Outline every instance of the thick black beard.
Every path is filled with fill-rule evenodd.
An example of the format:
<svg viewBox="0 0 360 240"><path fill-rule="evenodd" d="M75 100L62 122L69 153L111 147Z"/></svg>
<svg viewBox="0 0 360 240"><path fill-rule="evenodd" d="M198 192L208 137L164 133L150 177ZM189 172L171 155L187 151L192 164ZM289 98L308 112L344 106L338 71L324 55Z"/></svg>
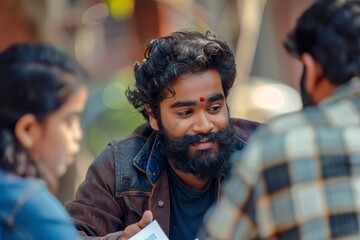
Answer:
<svg viewBox="0 0 360 240"><path fill-rule="evenodd" d="M234 134L232 123L223 131L213 132L206 134L197 134L192 136L186 135L180 138L174 139L170 138L160 123L159 125L160 128L159 133L161 144L160 150L167 158L171 162L175 168L181 171L192 174L202 179L215 177L226 176L229 172L232 166L231 161L231 156L240 141ZM198 143L199 141L205 137L212 141L219 143L219 150L213 150L213 149L198 151L193 154L189 153L189 148L190 144Z"/></svg>

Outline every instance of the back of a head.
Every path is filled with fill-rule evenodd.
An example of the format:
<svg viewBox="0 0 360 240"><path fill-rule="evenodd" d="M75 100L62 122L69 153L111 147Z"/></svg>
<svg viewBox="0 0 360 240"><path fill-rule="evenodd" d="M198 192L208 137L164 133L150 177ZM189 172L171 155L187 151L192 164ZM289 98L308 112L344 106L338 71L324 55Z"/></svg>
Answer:
<svg viewBox="0 0 360 240"><path fill-rule="evenodd" d="M355 76L360 76L360 0L318 0L306 10L298 20L294 30L288 36L284 44L288 52L298 58L305 53L309 53L322 67L325 75L333 85L340 85L345 83Z"/></svg>
<svg viewBox="0 0 360 240"><path fill-rule="evenodd" d="M198 73L212 69L217 70L220 74L225 95L227 95L234 82L236 74L236 68L234 56L228 45L210 32L204 33L193 31L177 31L166 36L153 39L149 44L146 51L144 60L135 64L135 78L136 82L134 91L128 90L126 94L131 104L142 113L147 120L147 114L144 108L144 103L149 104L152 109L156 112L160 101L165 98L166 91L175 94L172 87L177 77L184 73Z"/></svg>
<svg viewBox="0 0 360 240"><path fill-rule="evenodd" d="M37 174L27 154L14 136L14 128L17 121L21 116L29 113L35 116L39 122L43 121L47 116L60 108L72 93L85 84L86 74L84 70L70 57L58 49L49 45L48 44L19 44L11 46L0 54L0 168L24 176ZM20 161L24 164L30 164L25 168L19 168ZM23 169L19 172L18 173L18 169Z"/></svg>

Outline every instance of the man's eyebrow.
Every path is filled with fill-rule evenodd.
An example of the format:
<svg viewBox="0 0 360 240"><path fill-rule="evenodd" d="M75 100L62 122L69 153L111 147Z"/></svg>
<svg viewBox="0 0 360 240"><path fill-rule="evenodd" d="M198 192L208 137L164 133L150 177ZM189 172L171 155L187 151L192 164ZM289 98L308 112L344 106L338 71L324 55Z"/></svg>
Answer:
<svg viewBox="0 0 360 240"><path fill-rule="evenodd" d="M196 101L180 101L176 102L171 105L170 104L170 108L185 107L191 106L195 106L199 103ZM220 100L224 100L224 95L219 93L211 97L207 100L207 103L216 101Z"/></svg>
<svg viewBox="0 0 360 240"><path fill-rule="evenodd" d="M220 94L217 94L211 97L206 101L208 102L212 102L220 100L224 100L224 95L219 93Z"/></svg>
<svg viewBox="0 0 360 240"><path fill-rule="evenodd" d="M170 104L170 108L184 107L191 106L196 106L197 102L196 104L196 101L179 101L177 102L176 102L171 105Z"/></svg>

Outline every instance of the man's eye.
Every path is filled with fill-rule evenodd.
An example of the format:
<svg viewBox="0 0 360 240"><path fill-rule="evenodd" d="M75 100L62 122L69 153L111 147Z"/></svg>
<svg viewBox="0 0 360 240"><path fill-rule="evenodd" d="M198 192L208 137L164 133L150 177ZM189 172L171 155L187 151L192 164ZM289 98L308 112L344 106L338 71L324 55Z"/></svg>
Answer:
<svg viewBox="0 0 360 240"><path fill-rule="evenodd" d="M177 115L181 117L185 117L191 114L193 112L189 110L185 110L187 111L180 111L176 113Z"/></svg>
<svg viewBox="0 0 360 240"><path fill-rule="evenodd" d="M216 105L218 106L213 106L208 109L209 112L212 113L216 113L220 111L221 107L222 106L220 106Z"/></svg>

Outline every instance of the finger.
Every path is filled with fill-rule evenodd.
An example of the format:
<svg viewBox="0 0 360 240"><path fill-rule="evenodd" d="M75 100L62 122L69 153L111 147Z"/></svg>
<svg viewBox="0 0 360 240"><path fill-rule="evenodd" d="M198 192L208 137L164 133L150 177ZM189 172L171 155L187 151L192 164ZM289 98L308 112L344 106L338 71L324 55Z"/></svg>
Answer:
<svg viewBox="0 0 360 240"><path fill-rule="evenodd" d="M120 239L128 239L133 236L141 230L137 224L133 224L128 226L127 226L124 230L122 235Z"/></svg>
<svg viewBox="0 0 360 240"><path fill-rule="evenodd" d="M142 229L144 228L153 221L153 215L151 211L150 210L146 210L143 215L141 220L138 222L138 226Z"/></svg>

